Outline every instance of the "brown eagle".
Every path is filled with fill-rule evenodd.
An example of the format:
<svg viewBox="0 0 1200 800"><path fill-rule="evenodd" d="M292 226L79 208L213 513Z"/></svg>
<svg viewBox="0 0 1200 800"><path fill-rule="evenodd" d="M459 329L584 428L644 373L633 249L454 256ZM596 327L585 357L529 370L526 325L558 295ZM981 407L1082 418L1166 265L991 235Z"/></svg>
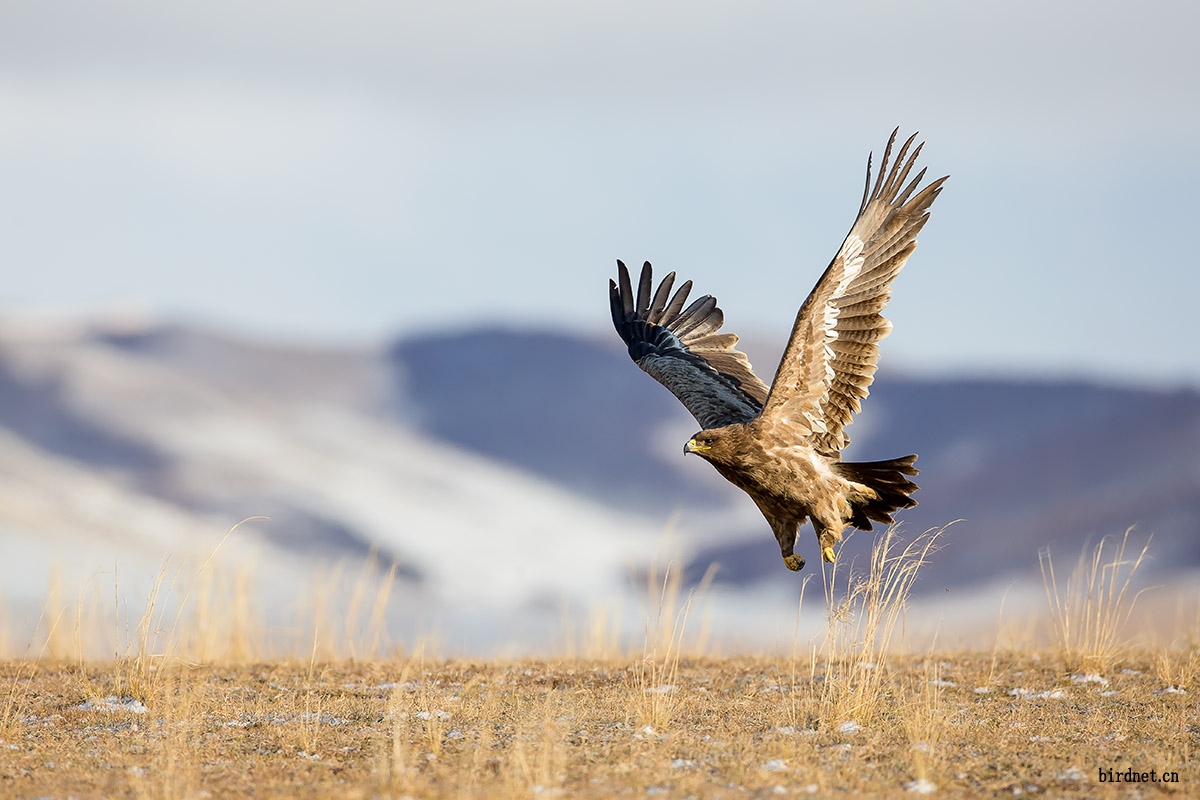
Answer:
<svg viewBox="0 0 1200 800"><path fill-rule="evenodd" d="M897 129L888 141L877 178L872 186L870 156L862 201L856 219L840 249L800 309L770 390L754 373L745 354L736 349L737 335L719 332L724 317L713 296L707 295L684 307L693 283L686 281L672 295L675 273L669 273L654 291L650 262L643 266L635 296L626 266L618 260L619 283L609 280L613 322L636 364L672 392L704 428L687 442L683 452L698 454L755 501L777 538L786 567L798 572L806 561L793 553L799 527L811 518L825 562L834 560L834 546L847 525L870 531L873 521L892 523L896 509L912 507L916 454L885 461L853 463L841 461L840 452L850 442L845 430L867 394L877 367L878 344L893 328L881 313L890 297L892 282L906 263L946 176L918 189L926 171L922 169L906 184L924 143L909 152L915 134L904 143L888 171Z"/></svg>

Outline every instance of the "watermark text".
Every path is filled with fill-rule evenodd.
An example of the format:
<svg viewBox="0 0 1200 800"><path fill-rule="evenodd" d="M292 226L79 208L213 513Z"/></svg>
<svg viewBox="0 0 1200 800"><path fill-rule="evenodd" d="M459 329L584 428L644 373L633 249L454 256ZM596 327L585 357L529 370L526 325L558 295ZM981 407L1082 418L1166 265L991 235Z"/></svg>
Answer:
<svg viewBox="0 0 1200 800"><path fill-rule="evenodd" d="M1139 782L1154 783L1179 783L1178 771L1162 770L1136 771L1132 768L1122 771L1109 768L1099 768L1099 783L1135 783Z"/></svg>

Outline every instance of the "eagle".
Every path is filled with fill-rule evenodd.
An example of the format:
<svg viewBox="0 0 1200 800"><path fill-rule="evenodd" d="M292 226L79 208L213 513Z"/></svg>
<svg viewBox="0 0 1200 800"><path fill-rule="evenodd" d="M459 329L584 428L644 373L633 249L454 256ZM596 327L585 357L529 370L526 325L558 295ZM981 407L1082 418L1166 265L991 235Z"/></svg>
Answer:
<svg viewBox="0 0 1200 800"><path fill-rule="evenodd" d="M794 552L800 526L811 520L823 560L833 562L835 545L849 526L870 532L873 522L892 523L896 510L915 506L916 454L875 462L843 462L840 454L850 441L845 431L868 392L878 365L879 343L893 328L881 313L889 300L893 281L909 259L947 175L922 187L925 168L909 180L924 143L912 148L916 133L903 143L892 162L898 127L889 139L873 184L870 154L861 206L845 240L798 312L785 350L770 388L756 376L746 355L737 349L738 335L720 331L725 318L714 297L706 294L685 307L693 282L686 281L672 294L676 273L670 272L655 289L649 261L642 268L635 295L625 263L617 261L618 279L609 283L612 322L635 363L675 395L703 428L684 445L684 453L700 456L754 501L775 534L786 568L799 572L806 561Z"/></svg>

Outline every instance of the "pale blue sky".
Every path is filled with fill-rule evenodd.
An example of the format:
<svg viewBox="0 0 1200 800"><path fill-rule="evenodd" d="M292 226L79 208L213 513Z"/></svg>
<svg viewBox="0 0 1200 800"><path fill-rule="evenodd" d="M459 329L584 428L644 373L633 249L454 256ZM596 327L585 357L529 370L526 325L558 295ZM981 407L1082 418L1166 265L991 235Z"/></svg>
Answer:
<svg viewBox="0 0 1200 800"><path fill-rule="evenodd" d="M0 313L100 313L129 308L272 337L344 343L492 321L608 334L606 284L616 258L674 269L720 299L730 329L756 340L779 339L853 220L868 150L879 150L893 126L922 132L930 175L952 174L917 252L895 287L884 365L926 371L1014 372L1200 385L1199 262L1190 243L1200 215L1200 51L1193 43L1200 17L1195 3L1046 2L960 3L630 2L297 2L114 3L7 0L0 12Z"/></svg>

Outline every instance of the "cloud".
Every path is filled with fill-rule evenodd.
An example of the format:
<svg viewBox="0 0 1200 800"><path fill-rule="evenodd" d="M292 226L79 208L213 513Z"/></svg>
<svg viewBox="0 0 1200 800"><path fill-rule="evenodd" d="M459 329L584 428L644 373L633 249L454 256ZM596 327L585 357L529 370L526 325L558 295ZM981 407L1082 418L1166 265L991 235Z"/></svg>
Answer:
<svg viewBox="0 0 1200 800"><path fill-rule="evenodd" d="M856 3L706 2L571 4L544 2L285 2L177 4L126 1L111 3L5 3L0 19L0 260L25 266L0 296L5 303L140 303L168 311L283 334L366 336L488 319L603 330L605 277L616 256L680 269L721 299L737 332L783 329L837 243L857 205L864 158L897 123L928 138L927 163L952 179L893 302L896 360L922 365L1024 364L1137 374L1200 375L1189 351L1185 299L1200 281L1177 257L1159 260L1159 283L1174 287L1154 308L1163 345L1146 354L1127 337L1108 342L1149 243L1167 240L1200 211L1183 187L1200 174L1193 147L1200 134L1200 51L1190 45L1200 11L1187 3ZM1011 317L1016 308L1038 323L1004 331L977 322ZM1085 303L1087 313L1064 322L1062 297Z"/></svg>
<svg viewBox="0 0 1200 800"><path fill-rule="evenodd" d="M1064 3L852 2L848 3L704 2L569 4L523 0L515 2L262 2L250 4L219 0L202 4L131 2L99 4L25 4L8 15L1 38L5 63L20 69L75 72L118 71L183 76L199 74L325 91L347 87L448 116L521 112L557 103L585 114L597 105L662 118L683 116L719 119L724 109L771 106L870 114L899 111L933 96L945 114L1027 118L1061 124L1099 122L1102 111L1154 111L1159 124L1185 122L1194 131L1198 112L1189 98L1200 69L1200 57L1189 42L1200 13L1191 3ZM1138 119L1113 112L1107 127L1137 126Z"/></svg>
<svg viewBox="0 0 1200 800"><path fill-rule="evenodd" d="M86 77L18 81L9 76L0 82L0 104L6 111L0 122L0 142L6 152L21 151L50 158L139 158L177 171L194 180L235 183L252 183L275 178L302 165L318 165L334 156L367 127L362 110L332 95L287 93L261 86L243 86L206 79L177 80L152 77L115 81Z"/></svg>

